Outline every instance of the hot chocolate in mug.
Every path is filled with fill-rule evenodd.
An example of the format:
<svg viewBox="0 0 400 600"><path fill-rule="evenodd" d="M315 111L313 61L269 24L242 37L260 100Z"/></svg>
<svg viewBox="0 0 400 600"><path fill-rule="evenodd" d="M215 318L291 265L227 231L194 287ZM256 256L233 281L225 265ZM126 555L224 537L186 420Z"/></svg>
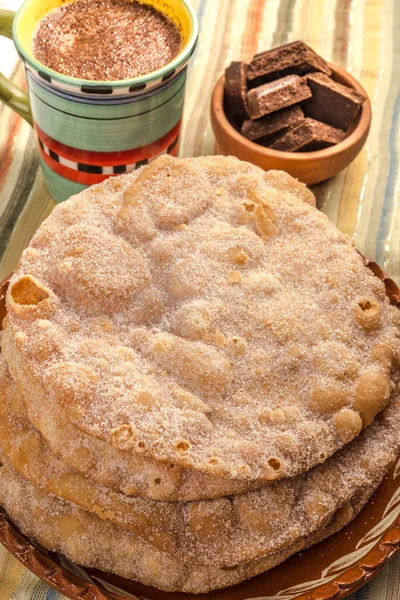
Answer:
<svg viewBox="0 0 400 600"><path fill-rule="evenodd" d="M0 100L16 111L34 127L37 138L41 163L48 188L55 200L60 202L88 186L102 181L110 176L132 171L163 153L177 154L178 150L188 62L194 50L198 34L197 16L186 0L141 0L142 4L150 5L170 19L179 27L182 40L180 53L171 61L157 70L136 78L114 81L95 81L66 76L50 69L36 60L32 51L32 38L41 19L51 10L74 0L27 0L16 13L0 9L0 34L13 39L19 55L24 64L28 89L27 93L15 86L0 73Z"/></svg>

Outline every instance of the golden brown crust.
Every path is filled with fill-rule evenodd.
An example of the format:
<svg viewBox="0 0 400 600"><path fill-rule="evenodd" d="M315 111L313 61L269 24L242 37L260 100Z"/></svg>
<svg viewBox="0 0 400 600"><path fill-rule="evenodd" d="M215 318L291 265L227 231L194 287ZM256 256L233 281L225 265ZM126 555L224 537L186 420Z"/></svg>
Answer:
<svg viewBox="0 0 400 600"><path fill-rule="evenodd" d="M49 403L46 393L28 368L15 344L10 327L5 323L5 329L3 333L4 353L7 357L14 380L31 422L41 433L55 454L62 456L65 464L80 472L95 482L119 491L128 496L139 496L160 501L186 501L215 498L226 495L239 494L270 484L262 481L222 480L214 475L183 468L175 464L159 462L127 451L121 450L103 441L87 435L75 428L59 410L56 404ZM39 353L55 351L55 336L50 343L44 344L37 343L35 350ZM200 401L187 392L181 391L180 397L188 406ZM139 401L144 404L143 396Z"/></svg>
<svg viewBox="0 0 400 600"><path fill-rule="evenodd" d="M278 481L267 489L232 497L215 500L185 503L158 502L139 498L130 499L107 488L95 484L70 468L52 453L40 434L31 426L25 414L25 407L6 371L3 372L0 382L0 445L14 469L44 490L85 509L114 524L143 538L153 546L176 557L184 563L230 568L292 545L329 521L334 513L362 489L377 485L395 457L400 445L398 438L398 427L400 423L400 406L397 395L393 397L391 404L383 413L379 422L375 423L356 440L337 454L305 475L293 479ZM365 460L368 454L374 457L373 463Z"/></svg>
<svg viewBox="0 0 400 600"><path fill-rule="evenodd" d="M217 567L200 567L183 563L175 557L160 551L142 539L77 507L72 503L63 501L41 490L26 479L17 474L0 453L0 503L23 532L35 541L49 549L63 554L80 565L93 567L169 591L180 591L190 593L205 593L211 590L230 586L272 568L293 554L328 537L343 527L357 515L375 489L372 487L364 489L335 513L330 522L314 532L307 538L300 539L292 545L273 554L232 569L221 569Z"/></svg>
<svg viewBox="0 0 400 600"><path fill-rule="evenodd" d="M56 208L36 234L11 281L7 299L10 321L16 341L30 370L75 427L122 450L232 480L269 480L296 475L324 460L350 439L354 428L344 437L337 427L338 410L357 410L365 427L388 402L390 385L390 359L384 363L372 350L381 342L394 354L398 345L398 325L384 293L384 286L365 267L350 240L309 204L306 190L287 176L272 175L232 158L214 157L178 160L163 156L141 171L91 188ZM363 392L364 380L373 377L379 400ZM315 400L334 386L341 402ZM182 390L192 395L192 406L182 401ZM56 350L50 350L50 339L56 339ZM153 401L142 404L143 394Z"/></svg>

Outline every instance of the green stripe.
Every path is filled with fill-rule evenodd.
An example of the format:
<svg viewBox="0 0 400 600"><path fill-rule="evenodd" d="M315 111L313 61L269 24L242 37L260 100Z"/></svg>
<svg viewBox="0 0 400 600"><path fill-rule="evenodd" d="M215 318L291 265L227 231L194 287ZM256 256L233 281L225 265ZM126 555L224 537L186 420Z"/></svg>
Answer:
<svg viewBox="0 0 400 600"><path fill-rule="evenodd" d="M61 99L49 93L50 106L32 92L30 96L33 116L36 123L50 137L74 148L83 150L105 152L121 151L139 148L156 141L165 135L178 123L182 114L184 94L184 80L180 79L181 88L172 96L161 104L158 97L147 99L159 105L144 113L143 103L139 102L128 105L132 113L128 116L126 112L127 106L112 105L108 107L93 105L85 106L85 110L89 110L91 116L86 117L74 114L64 109L83 109L82 105ZM52 106L56 100L63 103L63 111ZM96 120L98 114L104 115L106 110L108 114L108 120L102 119ZM139 103L143 105L140 110ZM149 105L146 99L146 106Z"/></svg>

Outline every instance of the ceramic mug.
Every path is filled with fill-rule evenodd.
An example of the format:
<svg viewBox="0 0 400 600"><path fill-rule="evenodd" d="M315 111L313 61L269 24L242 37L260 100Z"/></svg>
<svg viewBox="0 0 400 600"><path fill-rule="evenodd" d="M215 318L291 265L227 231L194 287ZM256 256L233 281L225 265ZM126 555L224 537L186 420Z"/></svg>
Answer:
<svg viewBox="0 0 400 600"><path fill-rule="evenodd" d="M24 64L28 89L27 93L15 86L0 73L0 99L35 127L41 163L48 188L55 200L60 202L88 186L102 181L110 176L131 171L164 153L177 154L183 107L187 66L197 41L198 27L196 15L186 0L140 0L162 12L179 26L182 38L182 49L174 60L157 70L136 78L114 81L94 81L65 76L46 67L34 58L31 47L31 41L38 23L48 11L65 4L65 0L27 0L16 13L0 9L0 34L12 39Z"/></svg>

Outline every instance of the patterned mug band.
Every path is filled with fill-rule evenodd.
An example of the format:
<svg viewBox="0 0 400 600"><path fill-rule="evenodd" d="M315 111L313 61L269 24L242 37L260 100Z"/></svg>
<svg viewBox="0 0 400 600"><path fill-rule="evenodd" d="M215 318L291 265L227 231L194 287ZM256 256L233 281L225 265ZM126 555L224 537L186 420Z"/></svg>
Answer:
<svg viewBox="0 0 400 600"><path fill-rule="evenodd" d="M179 148L179 136L181 125L180 119L172 130L155 142L136 149L109 153L88 151L74 148L56 141L46 134L36 124L35 126L41 157L50 168L59 175L74 182L86 185L90 185L102 182L109 176L130 172L150 162L159 156L166 153L176 155Z"/></svg>

